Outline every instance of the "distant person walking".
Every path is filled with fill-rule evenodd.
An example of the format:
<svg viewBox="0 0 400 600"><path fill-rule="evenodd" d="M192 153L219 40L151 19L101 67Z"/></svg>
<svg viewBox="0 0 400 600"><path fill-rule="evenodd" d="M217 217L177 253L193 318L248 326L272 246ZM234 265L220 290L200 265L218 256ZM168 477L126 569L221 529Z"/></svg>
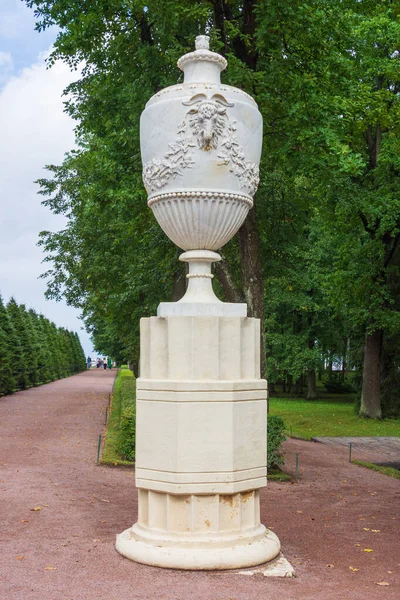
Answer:
<svg viewBox="0 0 400 600"><path fill-rule="evenodd" d="M90 369L91 367L91 358L89 355L87 358L87 368Z"/></svg>
<svg viewBox="0 0 400 600"><path fill-rule="evenodd" d="M100 358L98 358L97 361L97 368L101 368L102 362Z"/></svg>
<svg viewBox="0 0 400 600"><path fill-rule="evenodd" d="M103 359L103 367L105 371L107 368L107 360L105 356Z"/></svg>
<svg viewBox="0 0 400 600"><path fill-rule="evenodd" d="M112 359L109 357L108 356L107 363L108 367L111 371L112 367Z"/></svg>

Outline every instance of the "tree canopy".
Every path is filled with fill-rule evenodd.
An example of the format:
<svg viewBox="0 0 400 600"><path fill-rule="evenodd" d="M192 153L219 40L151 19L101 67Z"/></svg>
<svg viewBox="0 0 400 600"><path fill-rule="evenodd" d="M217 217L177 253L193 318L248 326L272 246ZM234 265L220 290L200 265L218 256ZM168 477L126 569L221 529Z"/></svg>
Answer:
<svg viewBox="0 0 400 600"><path fill-rule="evenodd" d="M77 146L59 166L49 166L49 177L40 181L46 206L69 217L63 232L42 232L41 243L48 255L48 296L65 297L70 304L81 309L98 350L135 364L139 354L138 318L154 314L157 304L178 294L185 276L177 259L179 251L162 233L146 205L146 196L142 182L139 143L139 117L148 99L159 89L182 80L175 63L182 54L193 49L195 35L206 32L211 36L211 47L229 60L222 80L245 90L256 99L265 123L260 186L255 198L255 205L238 234L223 250L224 261L215 267L221 296L230 301L243 299L248 303L249 314L263 319L264 368L271 382L300 383L307 376L309 398L315 397L315 373L333 363L357 373L362 394L360 413L375 418L391 413L399 409L399 373L397 343L400 337L399 289L400 197L400 117L399 93L400 3L396 0L252 0L90 0L25 0L35 11L38 31L57 24L59 32L49 64L60 58L81 71L80 79L69 86L65 109L76 121Z"/></svg>

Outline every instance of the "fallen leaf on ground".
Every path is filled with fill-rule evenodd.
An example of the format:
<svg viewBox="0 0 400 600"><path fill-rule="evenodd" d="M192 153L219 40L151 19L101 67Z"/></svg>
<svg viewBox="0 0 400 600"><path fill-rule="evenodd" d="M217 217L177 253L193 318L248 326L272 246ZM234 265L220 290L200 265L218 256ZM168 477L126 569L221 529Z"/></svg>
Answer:
<svg viewBox="0 0 400 600"><path fill-rule="evenodd" d="M330 568L333 568L335 566L332 564L327 564L326 566Z"/></svg>
<svg viewBox="0 0 400 600"><path fill-rule="evenodd" d="M52 566L47 566L46 565L45 570L56 570L56 567Z"/></svg>
<svg viewBox="0 0 400 600"><path fill-rule="evenodd" d="M20 555L15 557L16 560L20 560L24 559L24 555Z"/></svg>
<svg viewBox="0 0 400 600"><path fill-rule="evenodd" d="M102 503L103 502L109 503L110 501L105 499L101 499Z"/></svg>
<svg viewBox="0 0 400 600"><path fill-rule="evenodd" d="M357 547L360 547L362 545L358 543L353 544Z"/></svg>
<svg viewBox="0 0 400 600"><path fill-rule="evenodd" d="M364 526L363 530L368 531L370 531L370 529L365 527Z"/></svg>
<svg viewBox="0 0 400 600"><path fill-rule="evenodd" d="M20 522L25 523L29 521L26 519L21 519Z"/></svg>
<svg viewBox="0 0 400 600"><path fill-rule="evenodd" d="M359 570L360 569L350 566L349 565L349 569L353 572L358 572Z"/></svg>
<svg viewBox="0 0 400 600"><path fill-rule="evenodd" d="M377 533L375 532L380 532L380 530L376 529L371 529L371 532Z"/></svg>
<svg viewBox="0 0 400 600"><path fill-rule="evenodd" d="M99 542L100 542L100 539L94 539L93 541L94 543Z"/></svg>
<svg viewBox="0 0 400 600"><path fill-rule="evenodd" d="M40 511L41 509L40 505L39 507L38 505L37 507L35 507L29 510L34 511Z"/></svg>
<svg viewBox="0 0 400 600"><path fill-rule="evenodd" d="M368 552L369 553L373 552L373 549L366 548L365 547L364 552Z"/></svg>
<svg viewBox="0 0 400 600"><path fill-rule="evenodd" d="M304 511L299 510L295 511L298 513L302 513Z"/></svg>
<svg viewBox="0 0 400 600"><path fill-rule="evenodd" d="M387 582L375 582L376 585L383 586L389 586L389 583Z"/></svg>
<svg viewBox="0 0 400 600"><path fill-rule="evenodd" d="M392 574L394 572L392 571L386 571L390 574Z"/></svg>

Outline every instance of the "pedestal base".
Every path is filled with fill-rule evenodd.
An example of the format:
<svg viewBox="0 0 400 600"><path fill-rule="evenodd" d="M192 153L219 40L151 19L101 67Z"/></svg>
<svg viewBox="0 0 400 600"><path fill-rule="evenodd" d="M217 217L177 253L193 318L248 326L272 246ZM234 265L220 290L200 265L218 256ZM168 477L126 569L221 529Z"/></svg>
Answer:
<svg viewBox="0 0 400 600"><path fill-rule="evenodd" d="M218 547L210 544L206 547L184 546L177 547L169 546L156 546L137 539L133 527L117 535L116 548L118 552L127 558L143 564L167 568L191 570L215 570L234 569L255 566L269 561L275 558L280 552L280 541L274 533L264 528L264 534L256 541L225 547Z"/></svg>
<svg viewBox="0 0 400 600"><path fill-rule="evenodd" d="M280 553L279 539L260 523L260 489L266 485L266 457L267 381L260 379L260 324L257 319L238 317L198 316L183 316L153 317L141 320L141 346L140 377L137 381L136 410L136 485L138 489L138 522L117 537L116 549L124 556L141 563L168 568L195 570L244 568L269 562ZM204 273L193 273L192 281L202 280ZM207 289L203 285L204 301Z"/></svg>
<svg viewBox="0 0 400 600"><path fill-rule="evenodd" d="M117 537L116 548L120 553L131 560L150 565L171 568L197 570L210 569L232 569L249 567L265 563L276 557L280 550L280 543L275 534L268 530L260 523L259 504L259 490L254 490L234 494L178 495L139 489L139 507L138 522Z"/></svg>

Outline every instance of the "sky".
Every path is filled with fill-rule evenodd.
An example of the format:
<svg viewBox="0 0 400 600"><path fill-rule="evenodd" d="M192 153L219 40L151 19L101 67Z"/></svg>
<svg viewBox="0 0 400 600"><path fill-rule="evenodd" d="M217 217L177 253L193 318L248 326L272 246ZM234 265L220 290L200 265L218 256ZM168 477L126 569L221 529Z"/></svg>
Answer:
<svg viewBox="0 0 400 600"><path fill-rule="evenodd" d="M66 226L64 217L55 215L47 208L41 205L43 197L37 194L39 187L33 181L47 176L44 167L48 164L60 164L65 153L74 147L74 123L63 111L63 89L79 75L59 61L50 69L46 69L45 58L49 53L57 35L55 27L40 34L34 30L35 20L33 12L20 0L0 0L0 292L5 302L13 295L17 302L42 313L56 324L78 333L86 356L95 356L90 339L84 328L78 311L62 302L57 302L45 299L46 281L38 277L51 266L42 263L44 256L41 249L37 246L39 232L44 230L57 231Z"/></svg>

